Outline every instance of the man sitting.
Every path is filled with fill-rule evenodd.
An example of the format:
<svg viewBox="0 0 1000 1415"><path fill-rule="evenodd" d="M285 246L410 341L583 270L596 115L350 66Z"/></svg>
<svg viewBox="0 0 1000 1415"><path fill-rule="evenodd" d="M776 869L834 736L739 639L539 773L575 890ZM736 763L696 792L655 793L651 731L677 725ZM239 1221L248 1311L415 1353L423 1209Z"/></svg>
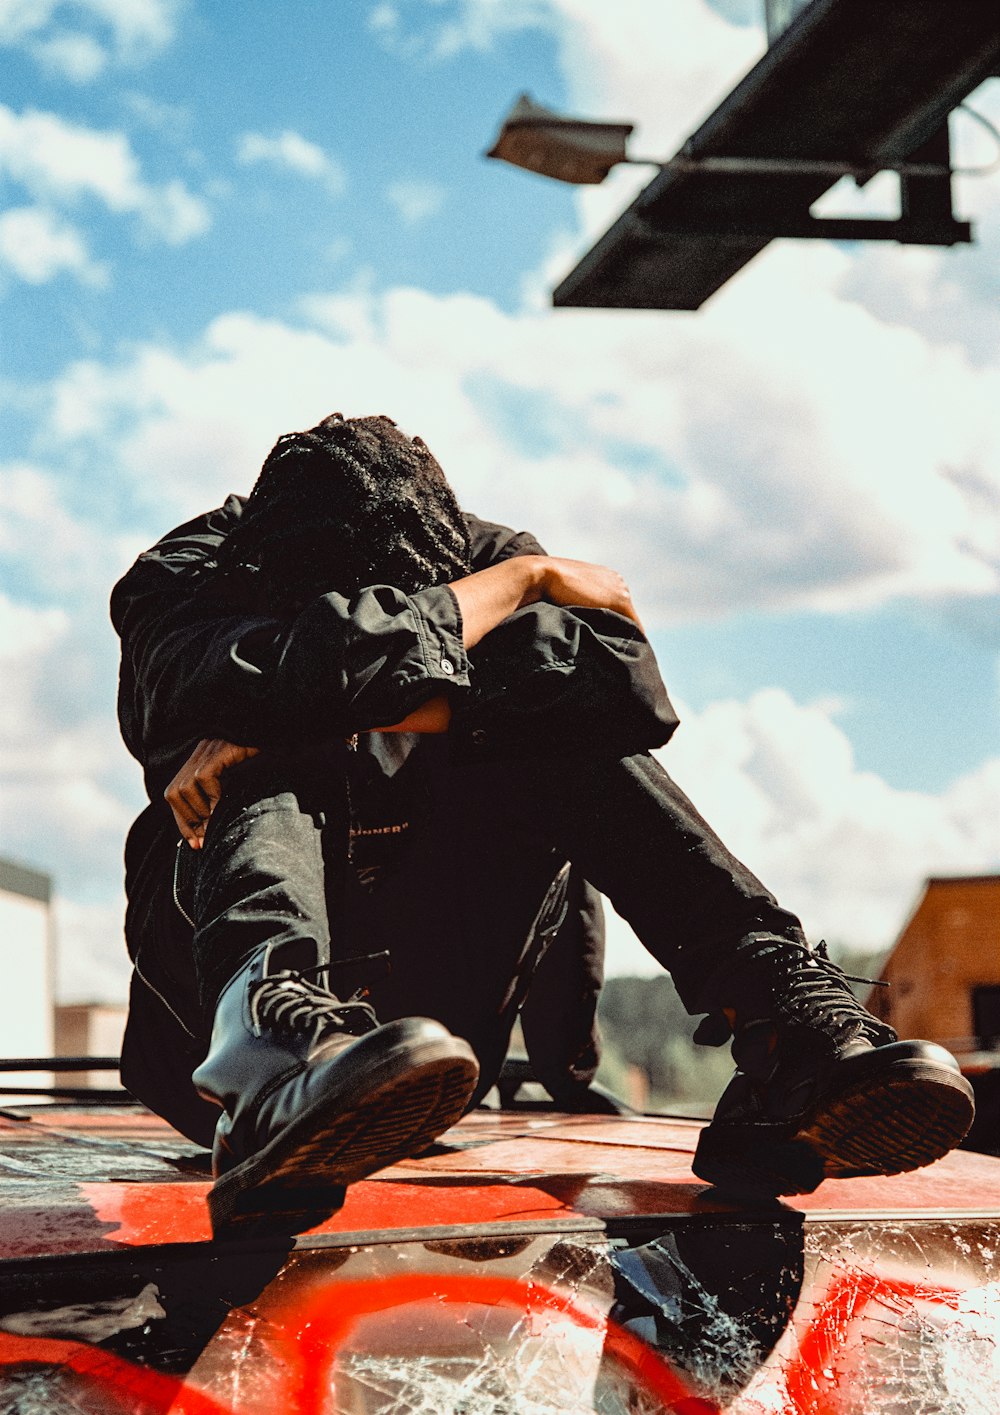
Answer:
<svg viewBox="0 0 1000 1415"><path fill-rule="evenodd" d="M604 892L673 979L687 1009L707 1014L697 1038L716 1045L731 1037L738 1070L700 1140L693 1168L705 1180L773 1195L810 1191L826 1176L901 1172L930 1162L956 1145L972 1120L971 1091L947 1051L926 1042L901 1042L855 1000L845 979L766 889L729 851L650 754L677 724L623 577L601 566L547 556L532 537L463 514L435 458L388 419L333 417L276 443L251 494L178 528L140 559L114 590L111 612L123 646L119 714L126 745L143 765L150 802L126 844L127 937L135 968L123 1063L124 1084L188 1135L213 1145L216 1180L209 1200L215 1230L276 1215L288 1226L340 1203L345 1185L424 1148L493 1085L532 976L555 938L583 961L553 1024L578 1045L594 1014L590 886Z"/></svg>

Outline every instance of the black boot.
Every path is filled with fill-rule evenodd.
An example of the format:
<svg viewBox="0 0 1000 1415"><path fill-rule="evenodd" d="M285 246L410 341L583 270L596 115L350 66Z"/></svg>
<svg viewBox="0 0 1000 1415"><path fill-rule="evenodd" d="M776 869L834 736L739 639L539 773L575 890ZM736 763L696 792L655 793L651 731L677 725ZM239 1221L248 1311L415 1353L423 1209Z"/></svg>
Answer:
<svg viewBox="0 0 1000 1415"><path fill-rule="evenodd" d="M702 1132L693 1164L694 1173L717 1186L771 1196L811 1192L826 1178L895 1174L919 1168L950 1152L967 1132L974 1115L972 1092L949 1051L926 1041L899 1041L894 1031L869 1013L855 998L842 971L830 961L822 944L816 950L768 935L752 935L742 940L723 980L709 985L724 1007L701 1023L694 1040L719 1045L732 1034L737 1072L718 1103L712 1123Z"/></svg>
<svg viewBox="0 0 1000 1415"><path fill-rule="evenodd" d="M345 1186L420 1151L461 1117L478 1080L478 1065L470 1046L433 1020L410 1017L380 1026L372 1008L358 1000L343 1001L290 966L302 952L299 943L268 945L236 974L218 1000L209 1054L192 1076L200 1095L222 1107L213 1149L215 1182L208 1198L214 1234L224 1229L303 1231L342 1206Z"/></svg>

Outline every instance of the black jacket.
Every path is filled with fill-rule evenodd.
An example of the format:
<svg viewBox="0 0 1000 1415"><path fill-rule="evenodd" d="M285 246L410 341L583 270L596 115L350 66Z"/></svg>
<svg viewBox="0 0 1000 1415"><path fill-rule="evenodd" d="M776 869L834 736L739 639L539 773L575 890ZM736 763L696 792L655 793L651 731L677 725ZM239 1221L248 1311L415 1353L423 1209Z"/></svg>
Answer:
<svg viewBox="0 0 1000 1415"><path fill-rule="evenodd" d="M216 565L217 550L242 513L244 499L230 496L224 506L179 527L142 556L112 591L111 616L122 643L118 714L126 746L142 765L150 804L134 824L126 844L127 944L136 967L123 1065L125 1083L189 1134L195 1125L165 1108L204 1050L182 924L169 899L178 836L162 791L201 738L215 736L265 749L349 735L398 722L427 699L447 691L452 707L452 751L496 756L570 752L595 742L622 755L662 744L677 725L651 650L634 623L609 611L539 603L520 610L466 654L458 602L446 585L407 595L389 585L374 585L349 598L333 592L319 597L294 616L282 618L255 608L252 588L224 576ZM544 553L531 535L469 517L474 570L517 555ZM175 1077L164 1064L171 1040L185 1051Z"/></svg>
<svg viewBox="0 0 1000 1415"><path fill-rule="evenodd" d="M408 595L388 585L373 585L348 598L335 592L320 596L292 618L256 612L243 593L216 570L215 553L243 510L243 498L231 497L223 507L172 531L139 559L113 590L110 615L123 643L118 715L126 746L144 767L148 795L163 816L162 791L198 741L211 735L262 748L350 734L393 724L445 689L453 703L455 742L500 753L567 751L596 740L624 753L663 744L677 725L650 647L633 622L607 610L560 607L543 602L521 609L466 655L457 600L446 585ZM516 556L544 553L531 535L469 517L474 570Z"/></svg>

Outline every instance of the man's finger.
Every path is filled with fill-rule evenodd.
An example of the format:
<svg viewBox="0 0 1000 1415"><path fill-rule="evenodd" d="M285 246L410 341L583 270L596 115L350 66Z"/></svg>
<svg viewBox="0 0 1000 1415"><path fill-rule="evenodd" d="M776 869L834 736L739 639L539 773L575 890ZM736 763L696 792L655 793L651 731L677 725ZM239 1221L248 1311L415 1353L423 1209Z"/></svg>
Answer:
<svg viewBox="0 0 1000 1415"><path fill-rule="evenodd" d="M199 805L210 806L217 797L217 793L212 791L212 787L217 785L218 779L216 774L199 771L193 777L188 788L190 797Z"/></svg>
<svg viewBox="0 0 1000 1415"><path fill-rule="evenodd" d="M221 799L222 791L221 774L214 774L198 781L198 786L209 815Z"/></svg>
<svg viewBox="0 0 1000 1415"><path fill-rule="evenodd" d="M222 775L226 769L259 754L259 748L239 746L220 739L202 739L164 792L164 798L169 805L182 838L194 849L202 848L207 823L222 795Z"/></svg>
<svg viewBox="0 0 1000 1415"><path fill-rule="evenodd" d="M165 798L170 807L179 831L188 844L195 848L200 848L199 835L203 836L206 811L199 794L193 795L190 785L178 783L175 779L165 793Z"/></svg>
<svg viewBox="0 0 1000 1415"><path fill-rule="evenodd" d="M175 822L182 837L192 848L200 848L199 827L199 822L189 820L172 807Z"/></svg>
<svg viewBox="0 0 1000 1415"><path fill-rule="evenodd" d="M177 803L183 806L193 818L200 819L211 811L214 803L201 784L196 780L186 780L181 784L176 796Z"/></svg>

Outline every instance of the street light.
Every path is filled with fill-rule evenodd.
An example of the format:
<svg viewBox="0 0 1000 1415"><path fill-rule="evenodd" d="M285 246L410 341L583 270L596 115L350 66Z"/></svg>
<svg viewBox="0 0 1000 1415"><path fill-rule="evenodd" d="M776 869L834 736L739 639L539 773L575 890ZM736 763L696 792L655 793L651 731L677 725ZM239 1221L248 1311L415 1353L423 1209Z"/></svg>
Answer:
<svg viewBox="0 0 1000 1415"><path fill-rule="evenodd" d="M485 155L557 180L574 184L600 184L614 166L631 161L626 152L626 142L633 129L634 124L591 121L565 117L534 102L528 94L522 94L504 120L494 147Z"/></svg>
<svg viewBox="0 0 1000 1415"><path fill-rule="evenodd" d="M673 158L665 160L631 157L625 147L635 125L629 123L597 121L566 117L535 102L527 93L520 96L503 122L496 141L485 155L569 184L600 184L616 165L625 164L655 167L665 174L692 174L704 177L727 178L746 176L773 177L853 177L859 186L867 184L878 170L891 170L904 177L948 178L956 172L966 175L989 175L1000 163L1000 159L983 167L952 169L948 161L884 161L873 167L871 163L860 165L849 161L792 157L695 155L690 140ZM958 106L988 129L1000 145L1000 132L983 116L963 103Z"/></svg>

